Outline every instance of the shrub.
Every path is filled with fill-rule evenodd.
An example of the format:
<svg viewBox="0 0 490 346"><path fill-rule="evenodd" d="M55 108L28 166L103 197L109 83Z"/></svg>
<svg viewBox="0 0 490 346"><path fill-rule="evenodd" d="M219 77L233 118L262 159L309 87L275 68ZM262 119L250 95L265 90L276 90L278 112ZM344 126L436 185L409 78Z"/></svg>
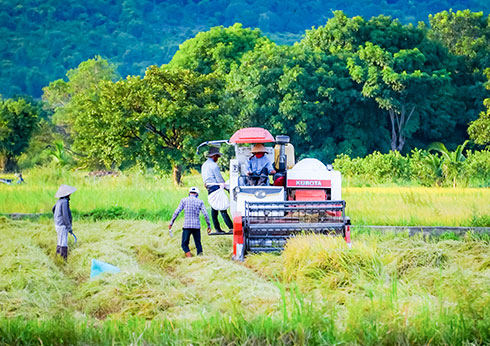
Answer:
<svg viewBox="0 0 490 346"><path fill-rule="evenodd" d="M410 172L409 159L403 156L397 151L384 154L376 151L365 157L363 161L364 171L367 176L374 182L378 183L403 180L408 181L410 178Z"/></svg>
<svg viewBox="0 0 490 346"><path fill-rule="evenodd" d="M456 162L450 162L438 153L433 154L425 150L415 149L405 157L398 152L391 151L386 154L375 152L363 158L352 158L345 154L338 155L332 165L342 173L345 179L354 179L355 184L364 185L368 182L377 184L392 183L414 183L426 186L452 186L461 185L465 186L469 183L474 186L490 186L490 150L466 152L467 159Z"/></svg>
<svg viewBox="0 0 490 346"><path fill-rule="evenodd" d="M463 170L466 177L471 181L479 183L479 184L487 187L490 186L490 150L484 150L480 151L467 151L467 157L463 165Z"/></svg>
<svg viewBox="0 0 490 346"><path fill-rule="evenodd" d="M442 159L439 155L430 153L424 150L414 149L410 155L410 162L411 180L419 183L424 186L441 185L443 180L442 173Z"/></svg>
<svg viewBox="0 0 490 346"><path fill-rule="evenodd" d="M470 224L473 227L490 227L490 215L473 215Z"/></svg>

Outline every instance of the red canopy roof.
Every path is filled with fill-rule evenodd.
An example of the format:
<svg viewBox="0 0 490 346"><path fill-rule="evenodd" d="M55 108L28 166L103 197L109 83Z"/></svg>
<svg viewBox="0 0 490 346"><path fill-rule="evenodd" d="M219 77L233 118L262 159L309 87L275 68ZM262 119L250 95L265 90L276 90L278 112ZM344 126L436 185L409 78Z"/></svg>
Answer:
<svg viewBox="0 0 490 346"><path fill-rule="evenodd" d="M232 137L230 138L229 142L234 143L264 143L275 142L274 137L266 129L254 127L247 128L241 129L234 133Z"/></svg>

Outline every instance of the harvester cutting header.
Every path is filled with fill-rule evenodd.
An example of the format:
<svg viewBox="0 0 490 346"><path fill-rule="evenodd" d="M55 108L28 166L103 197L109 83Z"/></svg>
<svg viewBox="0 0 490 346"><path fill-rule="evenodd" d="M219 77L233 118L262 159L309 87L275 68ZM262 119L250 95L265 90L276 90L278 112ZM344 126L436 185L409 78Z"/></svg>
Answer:
<svg viewBox="0 0 490 346"><path fill-rule="evenodd" d="M260 128L245 128L235 132L230 139L205 142L198 147L205 145L217 146L224 143L235 146L235 157L230 160L230 178L229 182L230 196L230 209L233 216L233 259L242 260L247 253L281 251L288 239L302 233L342 235L350 247L350 220L345 214L345 202L341 197L341 173L332 169L331 165L326 166L317 159L308 158L295 163L294 148L289 142L289 137L284 135L273 137L267 130ZM262 154L258 159L270 162L270 168L257 173L250 172L259 149ZM267 143L273 143L275 147L266 147ZM269 180L268 173L273 175L272 183Z"/></svg>

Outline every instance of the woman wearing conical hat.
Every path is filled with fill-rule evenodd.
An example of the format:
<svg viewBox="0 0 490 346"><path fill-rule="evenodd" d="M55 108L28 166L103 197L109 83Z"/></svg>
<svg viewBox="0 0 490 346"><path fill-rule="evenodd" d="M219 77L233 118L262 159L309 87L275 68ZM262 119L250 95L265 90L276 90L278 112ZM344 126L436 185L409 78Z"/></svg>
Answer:
<svg viewBox="0 0 490 346"><path fill-rule="evenodd" d="M72 232L72 217L70 208L69 203L70 195L77 190L75 189L77 188L67 185L62 184L59 188L55 196L58 200L53 207L54 222L57 234L57 244L56 253L63 257L66 262L68 253L68 233Z"/></svg>

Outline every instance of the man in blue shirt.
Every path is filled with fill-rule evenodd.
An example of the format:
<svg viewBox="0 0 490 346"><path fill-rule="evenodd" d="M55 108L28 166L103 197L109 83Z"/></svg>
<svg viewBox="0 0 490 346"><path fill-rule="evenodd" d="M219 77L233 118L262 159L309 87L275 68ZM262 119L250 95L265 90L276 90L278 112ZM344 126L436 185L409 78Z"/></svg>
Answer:
<svg viewBox="0 0 490 346"><path fill-rule="evenodd" d="M273 167L271 161L264 155L267 151L264 145L259 143L260 144L255 144L251 151L253 155L249 160L248 165L247 179L248 185L254 186L259 185L263 186L267 184L269 174L272 175L276 173Z"/></svg>
<svg viewBox="0 0 490 346"><path fill-rule="evenodd" d="M221 155L218 148L214 147L210 147L209 151L207 155L208 159L204 162L201 168L202 179L207 190L209 195L218 190L225 182L220 172L217 162ZM218 212L220 212L223 219L229 230L233 230L233 223L228 214L227 210L223 210L219 211L214 209L211 206L211 216L215 230L219 233L223 233L221 226L218 220Z"/></svg>
<svg viewBox="0 0 490 346"><path fill-rule="evenodd" d="M192 257L189 247L190 236L193 236L196 247L197 255L202 255L202 248L200 232L200 212L202 212L208 226L208 233L211 233L209 217L204 205L204 202L198 198L199 190L197 187L191 187L189 191L189 197L183 198L174 213L169 225L169 232L172 237L172 231L171 231L174 221L183 209L185 218L183 226L182 241L181 245L186 257Z"/></svg>

